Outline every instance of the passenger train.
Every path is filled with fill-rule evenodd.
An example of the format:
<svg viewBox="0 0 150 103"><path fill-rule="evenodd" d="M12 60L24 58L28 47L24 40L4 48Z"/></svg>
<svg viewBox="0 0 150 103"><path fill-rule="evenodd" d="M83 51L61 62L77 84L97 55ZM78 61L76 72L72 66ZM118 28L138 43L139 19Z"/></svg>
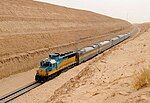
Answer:
<svg viewBox="0 0 150 103"><path fill-rule="evenodd" d="M131 33L125 33L127 34L122 34L115 37L110 40L97 43L90 46L89 46L77 51L72 51L62 54L57 53L51 54L50 54L48 58L45 59L40 62L40 66L35 76L35 80L38 82L45 82L51 78L53 78L60 74L64 69L77 65L78 65L90 59L106 50L114 46L123 41L131 36Z"/></svg>

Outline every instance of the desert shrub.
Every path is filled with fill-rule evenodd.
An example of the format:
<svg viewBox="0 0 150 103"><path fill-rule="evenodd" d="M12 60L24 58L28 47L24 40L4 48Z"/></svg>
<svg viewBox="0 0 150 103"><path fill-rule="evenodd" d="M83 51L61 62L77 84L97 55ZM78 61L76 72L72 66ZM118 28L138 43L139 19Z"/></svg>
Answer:
<svg viewBox="0 0 150 103"><path fill-rule="evenodd" d="M144 87L150 86L150 68L148 69L144 69L140 71L140 72L136 74L134 81L133 86L136 90L138 90Z"/></svg>

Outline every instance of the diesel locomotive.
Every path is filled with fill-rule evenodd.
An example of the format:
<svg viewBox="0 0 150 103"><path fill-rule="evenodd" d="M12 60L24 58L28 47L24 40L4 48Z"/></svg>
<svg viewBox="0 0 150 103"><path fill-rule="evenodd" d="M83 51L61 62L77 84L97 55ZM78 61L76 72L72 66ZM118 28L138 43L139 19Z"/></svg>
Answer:
<svg viewBox="0 0 150 103"><path fill-rule="evenodd" d="M88 60L99 54L112 47L123 41L131 36L131 35L130 31L129 33L122 34L115 37L109 40L101 42L99 42L90 46L83 48L80 50L76 51L72 51L62 54L56 53L50 54L48 58L45 59L40 62L40 66L36 73L35 78L36 81L39 82L44 82L51 78L53 78L59 75L64 69L69 68L76 65L80 65L79 64Z"/></svg>

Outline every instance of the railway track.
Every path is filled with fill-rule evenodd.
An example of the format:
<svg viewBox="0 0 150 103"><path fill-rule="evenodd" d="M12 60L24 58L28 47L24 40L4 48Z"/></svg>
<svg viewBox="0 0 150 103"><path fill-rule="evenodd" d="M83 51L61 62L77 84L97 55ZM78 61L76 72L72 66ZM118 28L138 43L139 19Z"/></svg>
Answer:
<svg viewBox="0 0 150 103"><path fill-rule="evenodd" d="M15 90L15 91L9 93L1 97L0 98L0 103L6 103L24 94L37 87L41 85L43 83L33 82L29 84L20 88ZM141 31L140 30L136 25L133 30L131 32L132 34L137 34ZM134 38L135 35L132 37Z"/></svg>
<svg viewBox="0 0 150 103"><path fill-rule="evenodd" d="M33 82L29 84L18 89L16 89L16 90L5 95L0 98L0 103L6 103L24 94L27 92L28 92L33 89L41 85L42 83Z"/></svg>

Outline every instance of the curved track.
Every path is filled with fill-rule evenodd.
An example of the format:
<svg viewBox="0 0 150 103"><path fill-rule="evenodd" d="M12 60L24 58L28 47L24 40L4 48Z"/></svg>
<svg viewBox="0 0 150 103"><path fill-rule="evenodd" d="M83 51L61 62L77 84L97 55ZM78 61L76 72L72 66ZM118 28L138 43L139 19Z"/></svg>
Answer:
<svg viewBox="0 0 150 103"><path fill-rule="evenodd" d="M33 89L41 85L42 85L42 83L34 82L31 83L16 90L5 95L0 98L0 103L5 103L10 101L26 93L27 92L28 92ZM133 39L136 33L137 35L140 31L140 30L136 25L133 30L132 29L131 33L134 34L133 37Z"/></svg>
<svg viewBox="0 0 150 103"><path fill-rule="evenodd" d="M0 98L0 103L5 103L10 101L20 96L21 95L22 95L27 92L41 85L42 83L33 82L29 84L16 90L5 95Z"/></svg>

